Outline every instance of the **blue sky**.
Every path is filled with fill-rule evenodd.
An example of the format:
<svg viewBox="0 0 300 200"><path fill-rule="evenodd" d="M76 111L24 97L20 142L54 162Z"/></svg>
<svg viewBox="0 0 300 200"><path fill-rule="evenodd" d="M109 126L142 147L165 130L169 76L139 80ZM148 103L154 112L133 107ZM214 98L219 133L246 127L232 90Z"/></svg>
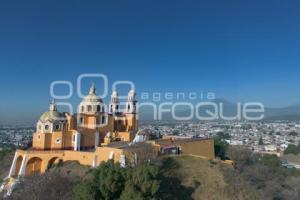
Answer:
<svg viewBox="0 0 300 200"><path fill-rule="evenodd" d="M222 0L190 1L177 0L163 1L73 1L25 1L3 0L0 5L0 119L24 119L28 115L35 117L47 109L50 100L49 87L53 80L68 80L75 84L76 78L83 73L102 73L108 75L110 87L115 80L130 80L135 83L137 91L163 92L167 91L176 92L193 92L210 91L216 93L217 97L235 101L260 101L269 106L281 107L300 102L300 69L299 65L300 61L300 1L258 0L244 1ZM79 102L79 98L73 97L72 102Z"/></svg>

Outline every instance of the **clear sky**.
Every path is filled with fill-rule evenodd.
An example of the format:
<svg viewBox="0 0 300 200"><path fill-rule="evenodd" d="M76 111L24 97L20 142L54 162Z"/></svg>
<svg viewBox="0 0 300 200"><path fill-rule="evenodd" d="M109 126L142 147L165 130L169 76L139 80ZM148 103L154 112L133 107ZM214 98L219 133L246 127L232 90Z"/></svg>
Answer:
<svg viewBox="0 0 300 200"><path fill-rule="evenodd" d="M55 80L67 80L75 83L77 77L82 73L102 73L108 76L110 85L114 80L130 80L134 82L138 92L145 91L202 92L210 91L216 93L217 97L235 101L260 101L269 106L285 106L300 102L300 11L300 2L288 0L194 0L135 0L83 1L75 0L63 1L1 0L0 5L0 120L4 118L18 120L27 116L36 117L47 108L50 100L49 89L50 83Z"/></svg>

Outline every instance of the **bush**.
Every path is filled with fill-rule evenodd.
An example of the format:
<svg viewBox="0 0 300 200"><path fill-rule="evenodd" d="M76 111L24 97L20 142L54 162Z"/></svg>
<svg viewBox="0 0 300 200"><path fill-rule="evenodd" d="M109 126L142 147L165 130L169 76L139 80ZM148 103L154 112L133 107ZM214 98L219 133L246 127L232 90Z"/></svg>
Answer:
<svg viewBox="0 0 300 200"><path fill-rule="evenodd" d="M300 189L300 182L299 171L284 168L281 164L280 159L275 155L262 155L256 154L248 150L240 148L233 148L233 147L229 149L229 154L236 164L235 167L235 172L251 185L257 190L262 199L299 199Z"/></svg>
<svg viewBox="0 0 300 200"><path fill-rule="evenodd" d="M226 153L229 146L229 144L223 139L219 137L215 137L217 138L214 138L214 147L215 155L216 157L220 157L223 161L226 157Z"/></svg>
<svg viewBox="0 0 300 200"><path fill-rule="evenodd" d="M159 189L160 183L160 178L159 171L158 167L151 164L145 164L132 168L121 168L118 163L110 162L103 162L93 173L91 178L77 185L74 189L76 199L81 200L106 199L120 199L124 200L135 199L152 199L156 198Z"/></svg>
<svg viewBox="0 0 300 200"><path fill-rule="evenodd" d="M14 200L21 200L19 199L26 200L58 200L62 199L66 200L70 200L74 198L73 196L72 189L78 180L67 176L62 173L56 171L52 171L46 173L42 175L35 175L27 177L23 180L21 180L21 183L17 185L17 187L9 199Z"/></svg>
<svg viewBox="0 0 300 200"><path fill-rule="evenodd" d="M285 148L284 154L292 154L296 155L300 153L300 144L296 145L298 146L291 144L290 143L286 149Z"/></svg>
<svg viewBox="0 0 300 200"><path fill-rule="evenodd" d="M0 153L0 161L11 151L9 150L3 149L5 150L1 150Z"/></svg>

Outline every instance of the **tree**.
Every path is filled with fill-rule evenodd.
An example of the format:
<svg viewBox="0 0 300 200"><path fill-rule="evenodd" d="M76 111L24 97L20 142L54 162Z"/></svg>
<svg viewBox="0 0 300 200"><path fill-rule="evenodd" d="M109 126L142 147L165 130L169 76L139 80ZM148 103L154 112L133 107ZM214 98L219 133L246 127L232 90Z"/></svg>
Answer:
<svg viewBox="0 0 300 200"><path fill-rule="evenodd" d="M275 155L271 155L265 154L267 155L262 155L259 160L260 163L267 166L274 168L277 168L281 166L281 162L279 158Z"/></svg>
<svg viewBox="0 0 300 200"><path fill-rule="evenodd" d="M113 161L105 162L101 163L99 167L93 172L91 178L84 181L75 187L74 192L77 200L81 200L104 199L111 200L116 199L128 200L131 199L152 199L156 197L159 189L160 183L160 174L159 169L157 166L147 163L133 167L121 168L119 163L114 163Z"/></svg>
<svg viewBox="0 0 300 200"><path fill-rule="evenodd" d="M229 154L235 162L235 172L252 186L258 192L261 197L260 199L299 199L300 189L300 181L299 172L296 170L287 169L282 166L279 158L275 155L262 155L254 153L246 149L231 147L229 150Z"/></svg>
<svg viewBox="0 0 300 200"><path fill-rule="evenodd" d="M230 139L231 137L229 133L219 132L217 134L220 139Z"/></svg>
<svg viewBox="0 0 300 200"><path fill-rule="evenodd" d="M284 154L292 154L296 155L300 153L300 144L297 145L297 146L293 144L289 144L287 148L285 149Z"/></svg>
<svg viewBox="0 0 300 200"><path fill-rule="evenodd" d="M80 184L76 185L73 189L76 197L76 199L81 200L93 200L95 196L95 193L96 189L94 185L93 185L91 181L88 181L86 180Z"/></svg>
<svg viewBox="0 0 300 200"><path fill-rule="evenodd" d="M262 137L260 137L259 141L259 145L264 145Z"/></svg>
<svg viewBox="0 0 300 200"><path fill-rule="evenodd" d="M9 199L16 200L50 200L48 199L55 200L65 199L68 200L73 199L72 189L75 184L78 180L77 178L68 176L64 174L57 171L53 171L40 175L34 175L21 180L21 183L19 183Z"/></svg>
<svg viewBox="0 0 300 200"><path fill-rule="evenodd" d="M215 137L217 138L214 138L214 145L215 155L216 157L220 157L221 159L225 159L227 150L229 145L225 140L219 137Z"/></svg>
<svg viewBox="0 0 300 200"><path fill-rule="evenodd" d="M297 136L299 134L297 132L293 131L288 134L291 136Z"/></svg>
<svg viewBox="0 0 300 200"><path fill-rule="evenodd" d="M1 150L0 151L0 162L9 152L10 154L11 150L5 149Z"/></svg>
<svg viewBox="0 0 300 200"><path fill-rule="evenodd" d="M146 165L142 165L135 168L129 168L127 169L126 178L125 176L126 180L124 191L122 192L121 199L133 199L128 197L134 197L134 199L153 199L156 195L158 191L160 185L160 181L159 179L160 175L159 170L156 166L147 164Z"/></svg>
<svg viewBox="0 0 300 200"><path fill-rule="evenodd" d="M174 135L179 135L180 134L179 130L173 130L172 133Z"/></svg>

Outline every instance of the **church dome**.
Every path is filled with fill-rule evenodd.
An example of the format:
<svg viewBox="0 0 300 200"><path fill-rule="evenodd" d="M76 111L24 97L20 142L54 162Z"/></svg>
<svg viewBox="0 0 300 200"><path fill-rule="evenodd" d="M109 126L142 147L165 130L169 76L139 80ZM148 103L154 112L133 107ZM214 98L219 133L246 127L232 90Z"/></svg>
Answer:
<svg viewBox="0 0 300 200"><path fill-rule="evenodd" d="M92 114L99 113L104 111L103 103L102 99L98 96L97 97L95 85L93 84L90 89L89 94L83 98L82 102L80 103L78 108L79 112L79 113L83 113Z"/></svg>
<svg viewBox="0 0 300 200"><path fill-rule="evenodd" d="M48 111L44 113L43 113L40 118L40 121L44 122L48 121L52 122L59 121L63 120L65 118L63 114L59 112L55 111Z"/></svg>
<svg viewBox="0 0 300 200"><path fill-rule="evenodd" d="M96 87L95 89L94 83L91 87L88 95L84 97L83 101L81 101L86 103L89 102L94 103L98 103L96 102L102 103L102 99L98 96L97 97L96 91Z"/></svg>
<svg viewBox="0 0 300 200"><path fill-rule="evenodd" d="M61 113L57 111L57 108L55 103L54 100L50 103L49 110L41 115L40 120L40 121L44 122L48 121L52 122L65 120L65 116Z"/></svg>

